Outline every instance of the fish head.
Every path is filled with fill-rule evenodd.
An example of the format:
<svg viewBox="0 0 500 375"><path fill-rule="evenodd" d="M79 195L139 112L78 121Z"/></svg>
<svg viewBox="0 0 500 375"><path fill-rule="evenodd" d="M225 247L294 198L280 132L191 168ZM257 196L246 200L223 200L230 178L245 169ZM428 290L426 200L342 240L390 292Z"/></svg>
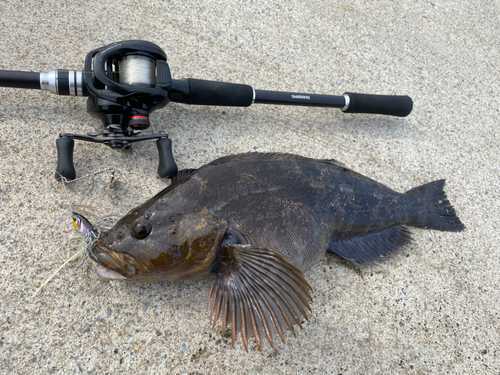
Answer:
<svg viewBox="0 0 500 375"><path fill-rule="evenodd" d="M139 209L132 211L118 222L113 228L101 235L89 252L89 256L100 265L97 272L103 279L123 279L145 281L175 279L190 279L201 278L211 272L218 247L227 229L227 222L218 219L206 210L191 211L183 210L159 210Z"/></svg>

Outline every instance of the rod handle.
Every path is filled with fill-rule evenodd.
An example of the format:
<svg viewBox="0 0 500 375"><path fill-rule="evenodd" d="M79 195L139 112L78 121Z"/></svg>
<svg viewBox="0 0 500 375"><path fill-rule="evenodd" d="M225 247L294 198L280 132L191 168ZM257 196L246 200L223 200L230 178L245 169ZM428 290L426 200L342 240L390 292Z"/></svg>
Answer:
<svg viewBox="0 0 500 375"><path fill-rule="evenodd" d="M252 87L248 85L211 81L195 79L188 79L189 85L189 97L187 104L209 105L220 106L251 106L253 99L253 91Z"/></svg>
<svg viewBox="0 0 500 375"><path fill-rule="evenodd" d="M380 95L363 94L347 92L343 95L349 97L349 103L347 108L342 110L347 113L364 113L388 115L402 117L406 117L411 113L413 106L412 99L408 96Z"/></svg>

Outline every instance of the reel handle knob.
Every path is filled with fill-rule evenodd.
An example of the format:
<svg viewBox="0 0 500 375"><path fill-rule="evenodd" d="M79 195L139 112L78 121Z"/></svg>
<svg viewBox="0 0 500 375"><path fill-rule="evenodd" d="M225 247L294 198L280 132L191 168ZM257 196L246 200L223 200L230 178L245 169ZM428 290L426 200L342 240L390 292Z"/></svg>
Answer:
<svg viewBox="0 0 500 375"><path fill-rule="evenodd" d="M74 140L70 138L62 137L56 140L57 153L58 158L55 176L56 180L60 181L62 177L66 178L68 180L74 180L76 177L76 172L74 167L73 160Z"/></svg>
<svg viewBox="0 0 500 375"><path fill-rule="evenodd" d="M177 175L178 169L172 154L172 143L171 139L167 138L159 138L156 143L158 150L159 157L158 174L161 178L168 177L173 177Z"/></svg>

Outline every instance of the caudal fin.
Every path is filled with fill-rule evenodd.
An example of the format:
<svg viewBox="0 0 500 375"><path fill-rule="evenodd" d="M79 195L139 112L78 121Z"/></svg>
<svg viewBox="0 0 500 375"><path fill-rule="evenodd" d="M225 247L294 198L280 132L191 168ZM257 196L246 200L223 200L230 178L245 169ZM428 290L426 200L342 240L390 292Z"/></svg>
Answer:
<svg viewBox="0 0 500 375"><path fill-rule="evenodd" d="M464 225L456 215L455 210L448 200L443 189L446 180L439 180L414 188L406 193L415 198L420 204L419 213L415 219L415 225L419 227L434 229L444 231L463 231Z"/></svg>

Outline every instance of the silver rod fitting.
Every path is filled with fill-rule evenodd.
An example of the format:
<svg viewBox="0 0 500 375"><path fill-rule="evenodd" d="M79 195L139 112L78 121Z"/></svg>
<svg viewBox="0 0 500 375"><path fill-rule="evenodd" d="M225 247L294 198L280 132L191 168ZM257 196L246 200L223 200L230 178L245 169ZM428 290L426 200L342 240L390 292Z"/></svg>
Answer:
<svg viewBox="0 0 500 375"><path fill-rule="evenodd" d="M345 99L345 106L341 108L342 111L346 111L348 108L350 103L350 99L348 95L346 94L343 95Z"/></svg>
<svg viewBox="0 0 500 375"><path fill-rule="evenodd" d="M83 73L80 71L56 70L52 70L46 73L40 73L40 88L43 90L48 91L54 94L61 95L84 96L84 86Z"/></svg>

